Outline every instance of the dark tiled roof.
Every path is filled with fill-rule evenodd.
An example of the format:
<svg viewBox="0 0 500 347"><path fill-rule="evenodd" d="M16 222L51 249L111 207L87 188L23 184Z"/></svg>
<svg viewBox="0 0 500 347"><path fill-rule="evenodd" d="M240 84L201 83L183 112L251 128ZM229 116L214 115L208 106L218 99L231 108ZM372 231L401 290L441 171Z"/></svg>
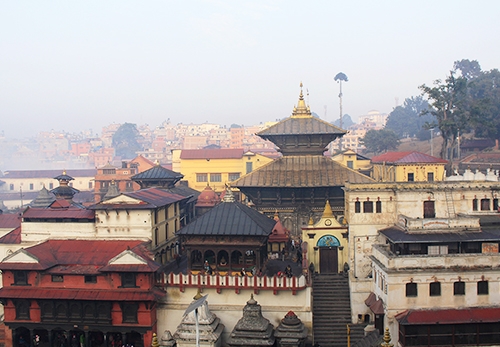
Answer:
<svg viewBox="0 0 500 347"><path fill-rule="evenodd" d="M396 227L390 227L385 229L379 230L380 234L384 235L387 239L393 243L425 243L436 242L440 243L447 242L475 242L484 241L482 242L500 241L500 236L493 233L484 231L480 232L462 231L464 232L439 232L417 233L406 233L403 229Z"/></svg>
<svg viewBox="0 0 500 347"><path fill-rule="evenodd" d="M414 151L407 152L388 152L379 156L375 156L371 159L372 163L384 163L382 162L391 163L443 163L447 163L447 161L443 159L435 157L422 153Z"/></svg>
<svg viewBox="0 0 500 347"><path fill-rule="evenodd" d="M72 196L79 192L79 190L75 188L68 186L59 186L49 191L51 193L57 196Z"/></svg>
<svg viewBox="0 0 500 347"><path fill-rule="evenodd" d="M258 136L265 137L269 135L285 135L298 134L303 135L318 134L329 134L342 135L346 133L346 131L316 117L295 117L291 116L268 128L257 133Z"/></svg>
<svg viewBox="0 0 500 347"><path fill-rule="evenodd" d="M243 157L244 151L243 149L194 149L190 150L182 150L181 152L180 159L228 159L235 158L239 159Z"/></svg>
<svg viewBox="0 0 500 347"><path fill-rule="evenodd" d="M4 172L4 178L39 178L52 178L57 176L61 174L63 170L10 170ZM73 177L94 177L98 171L95 169L75 169L73 170L66 170L67 174Z"/></svg>
<svg viewBox="0 0 500 347"><path fill-rule="evenodd" d="M250 236L266 236L270 235L276 222L272 219L262 214L257 211L238 202L224 202L219 204L177 232L178 235L217 235Z"/></svg>
<svg viewBox="0 0 500 347"><path fill-rule="evenodd" d="M232 186L240 188L241 187L321 187L344 186L345 182L356 183L364 183L375 182L371 178L348 168L330 159L323 156L285 156L263 166L257 170L250 173L233 182Z"/></svg>
<svg viewBox="0 0 500 347"><path fill-rule="evenodd" d="M157 165L147 170L137 174L131 177L132 180L156 180L160 179L167 180L178 180L183 179L184 175L165 168L159 165Z"/></svg>

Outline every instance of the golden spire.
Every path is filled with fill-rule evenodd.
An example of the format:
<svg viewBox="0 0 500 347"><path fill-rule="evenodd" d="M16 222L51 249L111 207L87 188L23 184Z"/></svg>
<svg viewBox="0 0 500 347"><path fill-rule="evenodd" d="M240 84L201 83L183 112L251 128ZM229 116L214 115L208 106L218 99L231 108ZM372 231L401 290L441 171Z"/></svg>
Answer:
<svg viewBox="0 0 500 347"><path fill-rule="evenodd" d="M390 343L391 341L391 337L389 332L389 328L386 328L385 331L383 339L384 343L381 344L381 347L393 347L394 345Z"/></svg>
<svg viewBox="0 0 500 347"><path fill-rule="evenodd" d="M157 334L155 333L153 333L152 345L150 346L155 347L159 347L160 345L158 341Z"/></svg>
<svg viewBox="0 0 500 347"><path fill-rule="evenodd" d="M314 222L312 216L311 216L309 220L308 226L309 225L314 225Z"/></svg>
<svg viewBox="0 0 500 347"><path fill-rule="evenodd" d="M300 86L300 90L299 99L296 107L294 107L293 112L291 117L294 118L308 118L312 117L312 115L310 109L306 104L305 99L304 101L303 89L302 91L303 85L301 81Z"/></svg>
<svg viewBox="0 0 500 347"><path fill-rule="evenodd" d="M202 298L201 291L199 287L197 293L193 298L194 300L198 300L198 299Z"/></svg>
<svg viewBox="0 0 500 347"><path fill-rule="evenodd" d="M333 213L329 202L327 199L324 210L322 217L323 218L331 218L333 217Z"/></svg>

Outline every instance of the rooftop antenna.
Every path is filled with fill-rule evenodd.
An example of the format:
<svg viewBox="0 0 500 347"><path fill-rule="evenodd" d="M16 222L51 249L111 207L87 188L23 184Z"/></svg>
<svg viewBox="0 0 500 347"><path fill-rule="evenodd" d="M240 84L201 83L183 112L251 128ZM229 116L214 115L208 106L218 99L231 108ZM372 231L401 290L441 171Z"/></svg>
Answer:
<svg viewBox="0 0 500 347"><path fill-rule="evenodd" d="M326 121L327 117L327 105L324 105L324 118Z"/></svg>

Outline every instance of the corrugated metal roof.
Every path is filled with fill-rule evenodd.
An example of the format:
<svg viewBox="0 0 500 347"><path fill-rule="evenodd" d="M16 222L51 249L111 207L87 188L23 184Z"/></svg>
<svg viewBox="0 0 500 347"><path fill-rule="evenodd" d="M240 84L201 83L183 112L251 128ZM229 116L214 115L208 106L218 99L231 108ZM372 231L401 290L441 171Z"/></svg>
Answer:
<svg viewBox="0 0 500 347"><path fill-rule="evenodd" d="M346 133L346 131L327 122L313 116L307 117L293 117L293 116L285 119L257 133L258 136L265 138L270 135L293 135L291 134L299 135L324 134L341 135Z"/></svg>
<svg viewBox="0 0 500 347"><path fill-rule="evenodd" d="M67 208L29 208L24 212L22 216L25 220L30 218L45 219L87 219L91 220L95 219L95 215L94 211L75 207L69 207Z"/></svg>
<svg viewBox="0 0 500 347"><path fill-rule="evenodd" d="M106 266L111 259L125 250L129 249L151 264L155 264L147 254L146 248L140 246L144 242L140 240L49 240L40 244L25 249L25 251L38 259L39 263L23 263L1 262L0 269L47 269L57 265L62 266L87 266L92 265L100 267Z"/></svg>
<svg viewBox="0 0 500 347"><path fill-rule="evenodd" d="M147 170L137 174L131 177L132 180L152 180L163 179L178 180L183 179L184 175L165 168L159 165L157 165Z"/></svg>
<svg viewBox="0 0 500 347"><path fill-rule="evenodd" d="M238 202L224 202L219 204L203 215L187 225L177 232L178 235L209 235L258 236L266 236L270 235L276 222L272 219L262 214L257 211Z"/></svg>
<svg viewBox="0 0 500 347"><path fill-rule="evenodd" d="M417 233L409 233L397 227L391 227L378 231L393 243L427 243L434 242L438 243L443 242L462 242L467 241L471 242L473 241L477 242L482 241L486 242L495 241L500 241L500 236L485 231L477 232L468 231L452 232L429 232L425 233L421 232Z"/></svg>
<svg viewBox="0 0 500 347"><path fill-rule="evenodd" d="M17 299L48 299L71 300L83 300L106 301L154 301L166 295L160 289L149 290L125 289L115 290L94 290L51 288L24 287L20 291L18 287L3 287L0 291L0 298Z"/></svg>
<svg viewBox="0 0 500 347"><path fill-rule="evenodd" d="M180 159L239 159L243 157L244 151L243 149L186 149L181 151Z"/></svg>
<svg viewBox="0 0 500 347"><path fill-rule="evenodd" d="M10 170L4 172L4 178L14 179L25 178L53 178L61 174L64 170ZM73 170L66 170L67 174L73 177L94 177L98 171L95 169L75 169Z"/></svg>
<svg viewBox="0 0 500 347"><path fill-rule="evenodd" d="M144 209L155 208L165 206L189 198L181 195L172 193L167 190L155 188L148 188L137 191L121 193L124 195L142 201L139 203L104 203L102 202L89 207L89 209L95 210L134 209Z"/></svg>
<svg viewBox="0 0 500 347"><path fill-rule="evenodd" d="M232 183L234 187L307 187L321 187L344 186L346 182L355 183L364 183L375 182L371 178L348 168L330 159L323 156L286 156L277 159L244 176Z"/></svg>
<svg viewBox="0 0 500 347"><path fill-rule="evenodd" d="M435 157L422 153L414 151L409 151L407 152L388 152L384 154L377 156L371 158L372 163L414 163L418 164L423 163L423 164L430 163L447 163L447 161L443 159Z"/></svg>
<svg viewBox="0 0 500 347"><path fill-rule="evenodd" d="M451 309L435 310L408 310L396 315L396 318L400 324L405 325L438 324L449 324L472 323L479 323L496 322L500 321L500 308L496 307L488 307L484 308Z"/></svg>
<svg viewBox="0 0 500 347"><path fill-rule="evenodd" d="M13 229L20 226L21 224L21 219L19 215L17 214L0 214L0 228L11 228Z"/></svg>

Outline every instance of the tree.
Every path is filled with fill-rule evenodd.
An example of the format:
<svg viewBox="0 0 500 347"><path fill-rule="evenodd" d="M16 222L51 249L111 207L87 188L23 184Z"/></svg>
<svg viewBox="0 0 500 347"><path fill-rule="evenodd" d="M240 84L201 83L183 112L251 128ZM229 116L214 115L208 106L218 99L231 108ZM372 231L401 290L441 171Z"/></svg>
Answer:
<svg viewBox="0 0 500 347"><path fill-rule="evenodd" d="M429 109L429 103L421 96L406 98L404 102L403 106L398 106L390 113L385 126L386 129L393 130L400 138L416 136L422 129L426 123L432 123L436 119L430 114L422 115L422 113Z"/></svg>
<svg viewBox="0 0 500 347"><path fill-rule="evenodd" d="M136 125L131 123L123 123L118 129L115 133L112 138L112 145L115 150L116 155L127 159L131 159L136 156L136 152L142 149L138 141L141 136L138 130Z"/></svg>
<svg viewBox="0 0 500 347"><path fill-rule="evenodd" d="M399 145L399 139L397 135L394 131L386 129L379 130L369 130L361 140L368 152L375 153L379 153L384 152L390 150L395 150Z"/></svg>
<svg viewBox="0 0 500 347"><path fill-rule="evenodd" d="M456 145L457 137L460 131L463 133L470 129L471 125L471 120L468 105L467 80L464 76L456 76L455 71L451 71L444 83L440 80L434 81L434 87L430 87L424 84L419 87L427 98L432 108L423 112L425 114L430 113L436 117L436 124L440 131L443 141L440 153L440 157L444 159L450 159L452 155L452 150ZM434 124L429 125L431 128Z"/></svg>
<svg viewBox="0 0 500 347"><path fill-rule="evenodd" d="M454 66L453 70L456 72L460 72L461 76L469 80L479 77L481 73L481 68L479 63L475 60L462 59L462 60L454 62Z"/></svg>

